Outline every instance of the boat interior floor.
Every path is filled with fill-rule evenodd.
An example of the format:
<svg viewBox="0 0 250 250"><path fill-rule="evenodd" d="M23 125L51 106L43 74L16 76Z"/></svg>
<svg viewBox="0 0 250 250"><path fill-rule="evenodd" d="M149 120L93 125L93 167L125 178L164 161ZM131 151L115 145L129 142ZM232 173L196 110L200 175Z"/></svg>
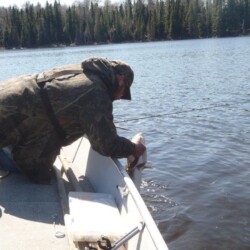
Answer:
<svg viewBox="0 0 250 250"><path fill-rule="evenodd" d="M66 229L64 225L63 212L60 197L58 194L57 181L55 175L53 177L50 185L40 185L34 184L23 175L19 173L13 173L0 180L0 250L10 250L15 249L19 250L36 249L50 250L52 249L63 250L69 249L69 244Z"/></svg>

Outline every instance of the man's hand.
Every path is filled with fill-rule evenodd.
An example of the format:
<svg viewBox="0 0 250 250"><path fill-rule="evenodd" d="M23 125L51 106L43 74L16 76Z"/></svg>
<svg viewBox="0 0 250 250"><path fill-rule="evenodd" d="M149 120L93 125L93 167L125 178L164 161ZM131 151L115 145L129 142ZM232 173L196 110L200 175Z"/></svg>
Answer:
<svg viewBox="0 0 250 250"><path fill-rule="evenodd" d="M144 142L144 137L143 133L138 133L133 137L131 141L134 143L135 147L134 153L132 155L128 156L128 159L127 170L130 171L135 167L140 159L140 158L144 153L146 150L146 146L144 145L145 141ZM144 165L146 162L146 154L143 160L144 161L145 159L145 161Z"/></svg>

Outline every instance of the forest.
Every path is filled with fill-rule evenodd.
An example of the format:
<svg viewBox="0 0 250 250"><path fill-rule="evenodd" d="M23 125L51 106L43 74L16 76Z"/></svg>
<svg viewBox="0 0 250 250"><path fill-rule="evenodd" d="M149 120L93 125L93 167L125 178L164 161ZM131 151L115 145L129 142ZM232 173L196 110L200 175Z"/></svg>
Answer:
<svg viewBox="0 0 250 250"><path fill-rule="evenodd" d="M227 37L245 35L250 35L250 0L133 0L135 1L127 0L121 3L113 3L109 0L105 0L102 4L97 0L93 1L89 0L84 0L69 6L61 5L60 1L56 1L52 4L46 3L43 7L40 4L34 5L27 2L23 7L11 6L7 8L0 6L0 47L5 48L29 48L59 46L71 46L95 44L146 41L209 38L214 37Z"/></svg>

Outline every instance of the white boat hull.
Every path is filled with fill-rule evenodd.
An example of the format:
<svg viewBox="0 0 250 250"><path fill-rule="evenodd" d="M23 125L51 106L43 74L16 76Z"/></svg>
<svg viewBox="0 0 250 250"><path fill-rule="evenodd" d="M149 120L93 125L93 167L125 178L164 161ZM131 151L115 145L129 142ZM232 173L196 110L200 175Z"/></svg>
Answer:
<svg viewBox="0 0 250 250"><path fill-rule="evenodd" d="M63 148L60 159L69 163L76 169L78 180L85 179L85 184L80 187L76 191L90 192L111 194L115 201L122 220L128 225L130 225L131 230L139 225L143 225L143 229L130 239L126 241L125 249L132 250L152 250L156 249L161 250L168 249L157 227L137 189L125 170L125 169L117 159L113 159L109 157L105 157L92 150L89 141L84 137L67 147ZM56 164L60 164L58 160ZM88 183L86 186L86 178Z"/></svg>

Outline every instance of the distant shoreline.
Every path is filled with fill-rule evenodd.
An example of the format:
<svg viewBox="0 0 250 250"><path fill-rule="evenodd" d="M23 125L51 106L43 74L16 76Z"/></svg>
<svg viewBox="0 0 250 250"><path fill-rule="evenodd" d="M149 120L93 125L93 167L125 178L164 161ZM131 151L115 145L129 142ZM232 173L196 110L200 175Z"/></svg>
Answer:
<svg viewBox="0 0 250 250"><path fill-rule="evenodd" d="M100 43L82 44L77 45L75 44L65 45L67 44L53 44L49 46L28 47L14 47L8 48L4 47L0 47L0 51L7 50L21 50L26 49L24 50L33 49L60 48L79 47L88 46L107 45L123 44L132 43L143 43L154 42L173 41L178 41L191 40L195 40L214 39L227 38L246 37L250 37L250 33L246 35L229 36L221 37L215 37L199 38L181 39L174 39L156 40L138 41L127 41L116 43L106 42L105 44L104 42Z"/></svg>

